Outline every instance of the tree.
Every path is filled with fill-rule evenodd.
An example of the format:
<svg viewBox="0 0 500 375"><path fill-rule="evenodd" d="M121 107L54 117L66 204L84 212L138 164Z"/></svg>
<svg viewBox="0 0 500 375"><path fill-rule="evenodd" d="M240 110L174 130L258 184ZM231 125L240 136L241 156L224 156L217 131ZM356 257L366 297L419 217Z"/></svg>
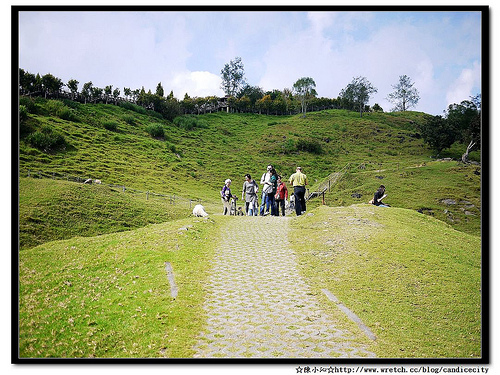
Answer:
<svg viewBox="0 0 500 375"><path fill-rule="evenodd" d="M307 103L310 98L315 97L317 94L315 90L316 84L314 80L310 77L302 77L293 84L293 89L301 104L302 117L306 116L307 107Z"/></svg>
<svg viewBox="0 0 500 375"><path fill-rule="evenodd" d="M49 73L43 76L42 77L42 90L43 90L45 94L45 98L47 97L47 93L55 94L57 95L64 84L63 83L59 78L53 76L53 75Z"/></svg>
<svg viewBox="0 0 500 375"><path fill-rule="evenodd" d="M469 153L475 146L480 147L481 141L481 96L480 94L470 100L471 101L463 101L459 104L450 104L447 111L447 120L456 131L456 138L461 142L468 145L465 152L462 156L462 161L467 164Z"/></svg>
<svg viewBox="0 0 500 375"><path fill-rule="evenodd" d="M351 103L355 106L353 107L358 109L360 113L361 118L364 110L365 110L365 106L368 102L372 93L376 93L378 90L364 77L355 77L346 87L346 88L341 91L340 95L343 100Z"/></svg>
<svg viewBox="0 0 500 375"><path fill-rule="evenodd" d="M156 95L157 95L161 97L165 96L164 95L164 90L161 83L162 82L158 83L157 87L156 88Z"/></svg>
<svg viewBox="0 0 500 375"><path fill-rule="evenodd" d="M222 81L221 85L221 89L229 96L236 97L239 91L245 84L244 71L244 67L240 57L236 57L234 61L232 60L227 64L224 67L221 71Z"/></svg>
<svg viewBox="0 0 500 375"><path fill-rule="evenodd" d="M271 97L272 96L268 94L263 97L263 98L258 100L256 103L257 108L259 109L259 112L260 114L262 110L265 110L267 115L269 115L269 112L272 106L273 101Z"/></svg>
<svg viewBox="0 0 500 375"><path fill-rule="evenodd" d="M132 97L132 90L130 88L124 87L124 94L127 99L128 100L131 95Z"/></svg>
<svg viewBox="0 0 500 375"><path fill-rule="evenodd" d="M107 85L109 86L105 86L104 91L105 98L106 104L108 104L108 100L109 98L112 94L112 85Z"/></svg>
<svg viewBox="0 0 500 375"><path fill-rule="evenodd" d="M93 86L91 89L91 97L93 102L95 103L102 98L103 90L104 89L100 88Z"/></svg>
<svg viewBox="0 0 500 375"><path fill-rule="evenodd" d="M463 143L467 143L472 140L476 143L480 143L480 104L475 104L478 102L464 100L459 104L450 104L447 109L446 118L455 125L453 126L458 130L457 139Z"/></svg>
<svg viewBox="0 0 500 375"><path fill-rule="evenodd" d="M391 111L405 111L412 107L415 107L420 99L418 91L414 86L409 77L405 75L399 77L399 81L397 85L392 85L392 88L396 90L387 96L387 100L396 106Z"/></svg>
<svg viewBox="0 0 500 375"><path fill-rule="evenodd" d="M93 84L90 80L89 82L85 83L82 88L81 95L83 96L85 105L87 102L87 100L91 99L92 95L92 92Z"/></svg>
<svg viewBox="0 0 500 375"><path fill-rule="evenodd" d="M19 69L19 84L21 89L21 93L30 95L34 90L36 85L36 78L34 74L27 72L26 73L23 69Z"/></svg>
<svg viewBox="0 0 500 375"><path fill-rule="evenodd" d="M115 88L113 91L113 97L116 105L116 103L118 98L119 98L120 94L120 90L119 88Z"/></svg>
<svg viewBox="0 0 500 375"><path fill-rule="evenodd" d="M191 113L192 113L195 107L195 103L193 99L191 99L189 95L186 93L183 100L182 100L180 104L181 108L182 109L184 114Z"/></svg>
<svg viewBox="0 0 500 375"><path fill-rule="evenodd" d="M434 150L439 154L443 149L448 148L454 143L457 137L457 133L452 122L439 115L437 116L433 116L427 119L424 123L420 125L420 131L425 142Z"/></svg>
<svg viewBox="0 0 500 375"><path fill-rule="evenodd" d="M257 86L252 86L247 84L239 91L238 96L240 98L247 97L250 101L250 105L248 109L249 110L253 110L255 107L258 100L263 98L264 94L264 93L263 89Z"/></svg>
<svg viewBox="0 0 500 375"><path fill-rule="evenodd" d="M73 100L76 96L78 91L78 87L79 81L78 81L74 79L70 79L67 84L66 86L67 86L71 93L71 97Z"/></svg>

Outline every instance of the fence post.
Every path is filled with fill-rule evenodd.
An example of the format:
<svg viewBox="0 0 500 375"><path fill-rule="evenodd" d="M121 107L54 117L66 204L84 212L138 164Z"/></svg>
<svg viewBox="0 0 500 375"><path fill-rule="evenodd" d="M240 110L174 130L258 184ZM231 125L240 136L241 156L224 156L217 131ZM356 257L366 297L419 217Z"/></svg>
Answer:
<svg viewBox="0 0 500 375"><path fill-rule="evenodd" d="M149 196L149 191L147 191L146 194L146 200L148 200Z"/></svg>
<svg viewBox="0 0 500 375"><path fill-rule="evenodd" d="M28 170L28 177L31 177L30 172L32 171Z"/></svg>
<svg viewBox="0 0 500 375"><path fill-rule="evenodd" d="M326 204L325 201L325 191L323 191L322 196L322 204L325 205Z"/></svg>
<svg viewBox="0 0 500 375"><path fill-rule="evenodd" d="M124 187L126 186L122 186L123 190L123 193L125 193L126 188Z"/></svg>

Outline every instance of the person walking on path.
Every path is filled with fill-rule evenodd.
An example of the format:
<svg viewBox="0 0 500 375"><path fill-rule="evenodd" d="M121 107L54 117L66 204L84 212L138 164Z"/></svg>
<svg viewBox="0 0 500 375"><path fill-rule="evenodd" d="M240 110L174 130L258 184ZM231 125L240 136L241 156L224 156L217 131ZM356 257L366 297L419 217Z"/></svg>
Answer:
<svg viewBox="0 0 500 375"><path fill-rule="evenodd" d="M257 215L258 200L257 193L259 188L256 182L252 179L250 174L245 174L245 182L243 183L242 194L242 200L245 199L245 212L248 216L252 216Z"/></svg>
<svg viewBox="0 0 500 375"><path fill-rule="evenodd" d="M284 182L282 181L281 176L278 176L278 182L276 196L275 194L276 210L277 216L279 216L279 209L281 205L282 216L285 216L285 203L288 198L288 191L286 186Z"/></svg>
<svg viewBox="0 0 500 375"><path fill-rule="evenodd" d="M305 186L308 184L307 177L302 171L302 167L296 167L296 173L292 174L289 180L290 183L294 188L295 211L297 216L301 215L302 213L306 211L305 193L306 191Z"/></svg>
<svg viewBox="0 0 500 375"><path fill-rule="evenodd" d="M260 184L264 186L262 186L262 193L260 211L260 215L264 217L265 210L267 193L268 193L272 191L271 175L271 170L273 169L272 165L268 165L267 167L267 171L261 176ZM268 206L267 212L269 212L269 208Z"/></svg>
<svg viewBox="0 0 500 375"><path fill-rule="evenodd" d="M231 181L230 179L225 179L225 184L222 189L220 193L221 195L221 200L223 204L223 214L226 215L230 212L231 207L230 206L230 200L233 196L230 189Z"/></svg>

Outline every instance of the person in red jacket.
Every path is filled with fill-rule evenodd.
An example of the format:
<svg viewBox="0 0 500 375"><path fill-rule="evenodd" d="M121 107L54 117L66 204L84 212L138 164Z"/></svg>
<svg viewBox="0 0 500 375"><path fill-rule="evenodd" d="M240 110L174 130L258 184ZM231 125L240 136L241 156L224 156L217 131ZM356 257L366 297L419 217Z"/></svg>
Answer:
<svg viewBox="0 0 500 375"><path fill-rule="evenodd" d="M282 181L281 176L278 176L277 186L277 190L275 196L276 211L275 211L278 217L279 215L279 211L280 205L282 212L282 216L285 216L285 203L288 198L288 191L286 186L284 182Z"/></svg>

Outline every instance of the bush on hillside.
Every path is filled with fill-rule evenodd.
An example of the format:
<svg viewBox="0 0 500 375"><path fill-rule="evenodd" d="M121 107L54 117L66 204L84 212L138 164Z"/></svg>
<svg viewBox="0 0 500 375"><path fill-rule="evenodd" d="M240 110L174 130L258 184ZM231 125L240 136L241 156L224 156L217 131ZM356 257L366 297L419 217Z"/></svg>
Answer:
<svg viewBox="0 0 500 375"><path fill-rule="evenodd" d="M118 127L118 126L117 122L113 121L107 121L103 123L104 128L110 131L117 131Z"/></svg>
<svg viewBox="0 0 500 375"><path fill-rule="evenodd" d="M69 121L76 122L80 122L80 120L76 113L74 109L66 107L64 107L57 112L57 116L62 119Z"/></svg>
<svg viewBox="0 0 500 375"><path fill-rule="evenodd" d="M156 123L155 123L148 125L146 128L146 130L152 137L157 138L163 138L165 133L164 134L164 129L162 124Z"/></svg>
<svg viewBox="0 0 500 375"><path fill-rule="evenodd" d="M123 119L127 124L132 125L136 125L136 121L134 117L135 116L130 115L127 115L123 116Z"/></svg>
<svg viewBox="0 0 500 375"><path fill-rule="evenodd" d="M120 107L142 114L146 114L147 112L145 108L130 102L125 101L121 101L119 104Z"/></svg>
<svg viewBox="0 0 500 375"><path fill-rule="evenodd" d="M184 116L179 116L175 118L174 117L173 123L180 128L186 130L192 130L196 128L208 128L208 124L205 121L198 118L194 116L186 115Z"/></svg>
<svg viewBox="0 0 500 375"><path fill-rule="evenodd" d="M321 144L319 142L312 140L303 139L299 139L296 144L296 148L298 151L302 151L309 152L315 154L321 154L323 151Z"/></svg>
<svg viewBox="0 0 500 375"><path fill-rule="evenodd" d="M28 117L28 111L26 107L27 106L21 105L19 107L19 116L20 122L24 122Z"/></svg>
<svg viewBox="0 0 500 375"><path fill-rule="evenodd" d="M37 113L37 106L35 103L35 101L31 98L23 96L22 98L21 96L19 102L20 106L24 106L28 113L35 114Z"/></svg>
<svg viewBox="0 0 500 375"><path fill-rule="evenodd" d="M45 152L53 151L66 146L66 141L63 135L59 133L54 130L49 126L45 126L31 134L26 137L26 142L32 146L36 148Z"/></svg>

